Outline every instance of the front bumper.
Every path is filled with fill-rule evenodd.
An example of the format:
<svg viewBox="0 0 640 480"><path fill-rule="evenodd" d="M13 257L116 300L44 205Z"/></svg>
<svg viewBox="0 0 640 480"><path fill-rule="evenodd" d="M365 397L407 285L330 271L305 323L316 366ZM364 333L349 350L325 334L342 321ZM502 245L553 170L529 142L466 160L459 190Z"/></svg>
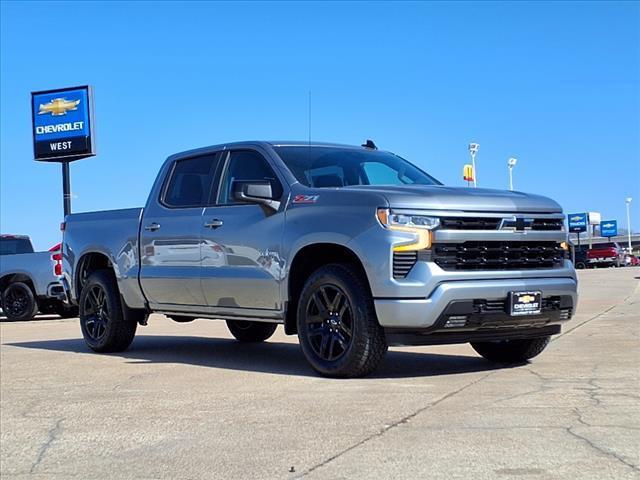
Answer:
<svg viewBox="0 0 640 480"><path fill-rule="evenodd" d="M387 329L411 331L421 331L426 334L444 328L449 316L468 316L467 320L456 329L455 325L450 327L459 331L494 330L502 327L515 328L536 328L560 323L571 318L577 304L577 282L571 277L563 278L519 278L495 280L466 280L446 281L439 284L427 298L375 298L374 302L379 323ZM543 300L549 301L553 298L561 298L563 303L559 308L544 309L540 315L520 317L515 321L505 311L481 312L474 313L474 304L479 305L484 301L493 302L505 301L511 291L541 291ZM461 308L472 308L466 313L458 309L454 311L450 309L456 305Z"/></svg>

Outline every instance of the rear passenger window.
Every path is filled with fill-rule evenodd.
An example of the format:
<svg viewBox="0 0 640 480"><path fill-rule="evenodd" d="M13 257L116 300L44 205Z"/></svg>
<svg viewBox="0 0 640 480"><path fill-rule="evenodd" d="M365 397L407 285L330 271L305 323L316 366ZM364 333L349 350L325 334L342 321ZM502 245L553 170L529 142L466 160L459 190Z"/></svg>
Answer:
<svg viewBox="0 0 640 480"><path fill-rule="evenodd" d="M164 195L164 203L171 207L196 207L203 206L207 204L215 170L216 162L215 163L216 155L209 155L176 161L176 162Z"/></svg>

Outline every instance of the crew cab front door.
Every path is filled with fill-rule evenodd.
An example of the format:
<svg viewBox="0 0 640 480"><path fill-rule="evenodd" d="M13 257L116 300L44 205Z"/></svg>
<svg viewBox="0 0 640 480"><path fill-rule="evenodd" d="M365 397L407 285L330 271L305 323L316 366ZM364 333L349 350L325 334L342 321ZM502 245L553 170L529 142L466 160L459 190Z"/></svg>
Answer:
<svg viewBox="0 0 640 480"><path fill-rule="evenodd" d="M234 181L245 180L269 180L278 198L283 196L283 184L265 157L258 150L232 150L225 154L223 172L216 204L204 209L202 229L202 263L201 276L203 293L208 305L215 311L230 312L239 315L244 313L248 316L259 313L249 310L274 311L282 310L280 295L280 286L283 274L283 263L281 257L281 245L284 223L284 210L276 211L260 205L241 202L233 198L232 186Z"/></svg>
<svg viewBox="0 0 640 480"><path fill-rule="evenodd" d="M209 154L177 160L170 171L159 198L150 200L143 215L140 238L141 246L141 265L140 276L142 288L152 307L158 309L187 311L202 309L206 304L200 282L202 213L209 200L218 164L219 154Z"/></svg>

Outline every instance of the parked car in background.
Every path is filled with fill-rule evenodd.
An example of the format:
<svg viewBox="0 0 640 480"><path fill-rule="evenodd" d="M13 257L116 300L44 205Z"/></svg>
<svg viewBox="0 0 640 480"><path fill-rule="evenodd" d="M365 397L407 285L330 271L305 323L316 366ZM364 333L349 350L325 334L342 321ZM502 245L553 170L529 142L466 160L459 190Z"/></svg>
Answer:
<svg viewBox="0 0 640 480"><path fill-rule="evenodd" d="M625 257L625 266L639 266L640 264L640 260L637 255L630 254L626 254Z"/></svg>
<svg viewBox="0 0 640 480"><path fill-rule="evenodd" d="M39 312L47 314L53 313L65 318L77 316L77 308L65 304L65 293L59 278L61 271L61 245L57 244L46 252L35 252L28 236L2 234L0 238L0 306L9 320L30 320Z"/></svg>
<svg viewBox="0 0 640 480"><path fill-rule="evenodd" d="M576 246L573 246L573 257L574 265L576 269L582 269L589 268L590 264L587 253L588 249Z"/></svg>
<svg viewBox="0 0 640 480"><path fill-rule="evenodd" d="M587 257L590 262L595 266L610 266L619 267L624 265L624 254L623 250L618 243L610 242L611 243L593 244L591 249L588 250Z"/></svg>

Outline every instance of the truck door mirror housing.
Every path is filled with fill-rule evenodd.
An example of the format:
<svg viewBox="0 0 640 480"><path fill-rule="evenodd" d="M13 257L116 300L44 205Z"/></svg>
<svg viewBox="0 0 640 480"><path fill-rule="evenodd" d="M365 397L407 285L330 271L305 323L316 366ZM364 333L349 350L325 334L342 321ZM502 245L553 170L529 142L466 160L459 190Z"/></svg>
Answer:
<svg viewBox="0 0 640 480"><path fill-rule="evenodd" d="M233 181L232 188L235 199L243 202L261 204L273 209L274 210L279 210L280 202L273 198L273 192L271 182L267 180L253 180L249 181Z"/></svg>

